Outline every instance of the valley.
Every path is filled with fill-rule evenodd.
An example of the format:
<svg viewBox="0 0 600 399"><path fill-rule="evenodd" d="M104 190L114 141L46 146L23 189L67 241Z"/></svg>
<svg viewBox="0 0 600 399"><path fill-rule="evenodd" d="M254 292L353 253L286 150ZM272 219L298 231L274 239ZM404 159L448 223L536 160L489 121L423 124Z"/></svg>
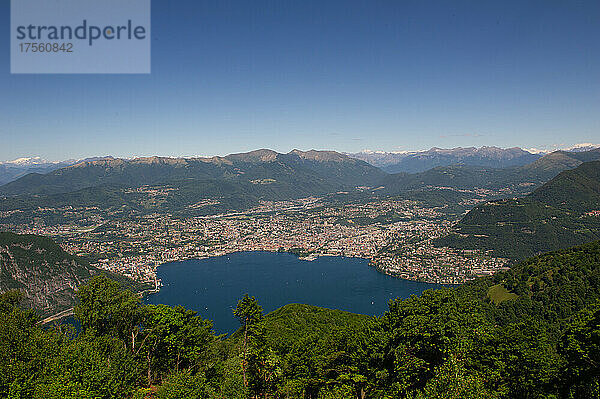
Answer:
<svg viewBox="0 0 600 399"><path fill-rule="evenodd" d="M528 201L514 199L524 194L548 192L556 183L543 184L562 171L600 158L600 151L594 150L576 153L556 152L537 158L530 164L497 169L462 165L439 167L415 174L387 174L368 164L331 151L297 151L281 154L268 150L258 150L249 153L202 159L165 158L146 158L129 161L110 158L90 160L43 175L30 174L0 188L6 195L0 202L0 229L21 234L32 234L50 237L70 254L86 260L92 266L159 288L161 283L156 276L156 268L165 262L220 256L236 252L255 251L290 252L308 260L323 256L342 256L368 259L370 265L383 273L410 280L442 284L458 284L503 270L522 257L519 249L528 241L523 239L509 251L500 250L506 241L485 244L473 243L491 235L475 225L466 227L478 212L496 201ZM574 245L595 239L594 233L575 233L566 243ZM593 223L597 218L587 217L570 223L575 231L586 219ZM590 205L584 211L593 212L597 207Z"/></svg>

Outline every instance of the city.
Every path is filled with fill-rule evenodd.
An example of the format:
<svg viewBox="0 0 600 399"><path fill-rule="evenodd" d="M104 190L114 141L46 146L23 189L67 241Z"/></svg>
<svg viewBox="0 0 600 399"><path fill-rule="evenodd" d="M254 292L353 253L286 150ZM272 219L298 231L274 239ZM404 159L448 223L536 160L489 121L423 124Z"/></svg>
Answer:
<svg viewBox="0 0 600 399"><path fill-rule="evenodd" d="M160 283L156 276L156 269L163 263L188 259L220 256L243 251L270 251L291 252L308 261L320 256L358 257L368 259L370 265L383 273L409 280L443 284L459 284L483 275L489 275L506 268L509 259L495 258L480 250L460 250L433 246L433 240L448 233L455 222L445 214L443 207L425 207L418 202L409 200L372 198L367 200L333 203L327 198L309 197L291 201L264 201L258 206L247 210L195 217L174 217L168 214L129 215L123 218L115 218L111 212L101 212L97 207L53 209L37 209L40 213L49 212L57 213L80 222L48 226L42 224L10 226L14 232L51 236L68 252L86 259L94 266L130 277L139 281L154 283L158 290ZM155 201L164 194L161 190L146 188L136 189L146 193L148 198ZM217 200L202 200L190 207L197 208L213 204Z"/></svg>

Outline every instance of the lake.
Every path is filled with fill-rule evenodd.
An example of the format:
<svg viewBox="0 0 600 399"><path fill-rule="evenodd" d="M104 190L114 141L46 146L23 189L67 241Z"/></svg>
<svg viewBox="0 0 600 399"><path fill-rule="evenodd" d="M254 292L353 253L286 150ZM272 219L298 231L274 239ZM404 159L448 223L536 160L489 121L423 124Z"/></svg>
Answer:
<svg viewBox="0 0 600 399"><path fill-rule="evenodd" d="M257 298L266 313L290 303L301 303L371 315L382 315L387 309L388 300L399 297L405 298L413 294L419 294L428 289L442 287L439 285L403 280L383 274L368 266L368 260L357 258L331 257L321 257L313 261L303 261L293 254L266 252L240 252L225 256L163 264L157 270L157 274L164 284L159 293L149 295L144 301L153 304L180 305L198 312L203 318L212 319L216 333L232 333L240 326L232 313L239 299L246 293Z"/></svg>

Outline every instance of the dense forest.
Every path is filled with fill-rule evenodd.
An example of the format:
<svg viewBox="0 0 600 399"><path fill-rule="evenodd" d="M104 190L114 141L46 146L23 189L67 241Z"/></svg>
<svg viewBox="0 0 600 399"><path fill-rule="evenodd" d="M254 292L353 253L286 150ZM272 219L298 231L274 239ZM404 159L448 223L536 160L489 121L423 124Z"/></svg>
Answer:
<svg viewBox="0 0 600 399"><path fill-rule="evenodd" d="M79 288L74 312L77 323L41 327L37 313L21 305L19 291L10 291L0 296L0 397L25 398L378 398L600 398L600 241L531 258L502 273L455 288L426 291L421 296L391 301L387 313L377 318L292 303L265 316L257 299L247 295L240 299L232 315L240 321L240 329L228 337L215 335L210 321L201 319L194 311L161 305L143 305L140 297L104 275L98 275Z"/></svg>

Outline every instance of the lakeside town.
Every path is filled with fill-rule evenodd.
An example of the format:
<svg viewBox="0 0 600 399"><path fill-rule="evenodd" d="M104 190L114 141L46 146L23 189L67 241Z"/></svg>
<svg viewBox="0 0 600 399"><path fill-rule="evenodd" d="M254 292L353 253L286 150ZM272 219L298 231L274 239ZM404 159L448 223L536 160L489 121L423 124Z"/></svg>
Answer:
<svg viewBox="0 0 600 399"><path fill-rule="evenodd" d="M49 226L38 220L33 224L10 226L14 232L51 236L68 252L86 258L91 265L161 287L155 270L162 264L168 262L220 256L243 251L270 251L291 252L308 262L322 256L358 257L368 259L370 265L383 273L410 280L444 284L460 284L479 276L492 274L507 267L508 260L494 257L484 252L435 247L432 241L449 233L455 221L447 216L440 207L425 207L418 202L402 199L388 199L374 198L370 200L335 204L324 202L322 198L311 197L289 201L264 201L258 206L247 210L205 216L183 217L155 213L116 219L95 213L93 209L70 209L63 211L86 224L67 223ZM200 207L208 205L202 201L194 205Z"/></svg>

